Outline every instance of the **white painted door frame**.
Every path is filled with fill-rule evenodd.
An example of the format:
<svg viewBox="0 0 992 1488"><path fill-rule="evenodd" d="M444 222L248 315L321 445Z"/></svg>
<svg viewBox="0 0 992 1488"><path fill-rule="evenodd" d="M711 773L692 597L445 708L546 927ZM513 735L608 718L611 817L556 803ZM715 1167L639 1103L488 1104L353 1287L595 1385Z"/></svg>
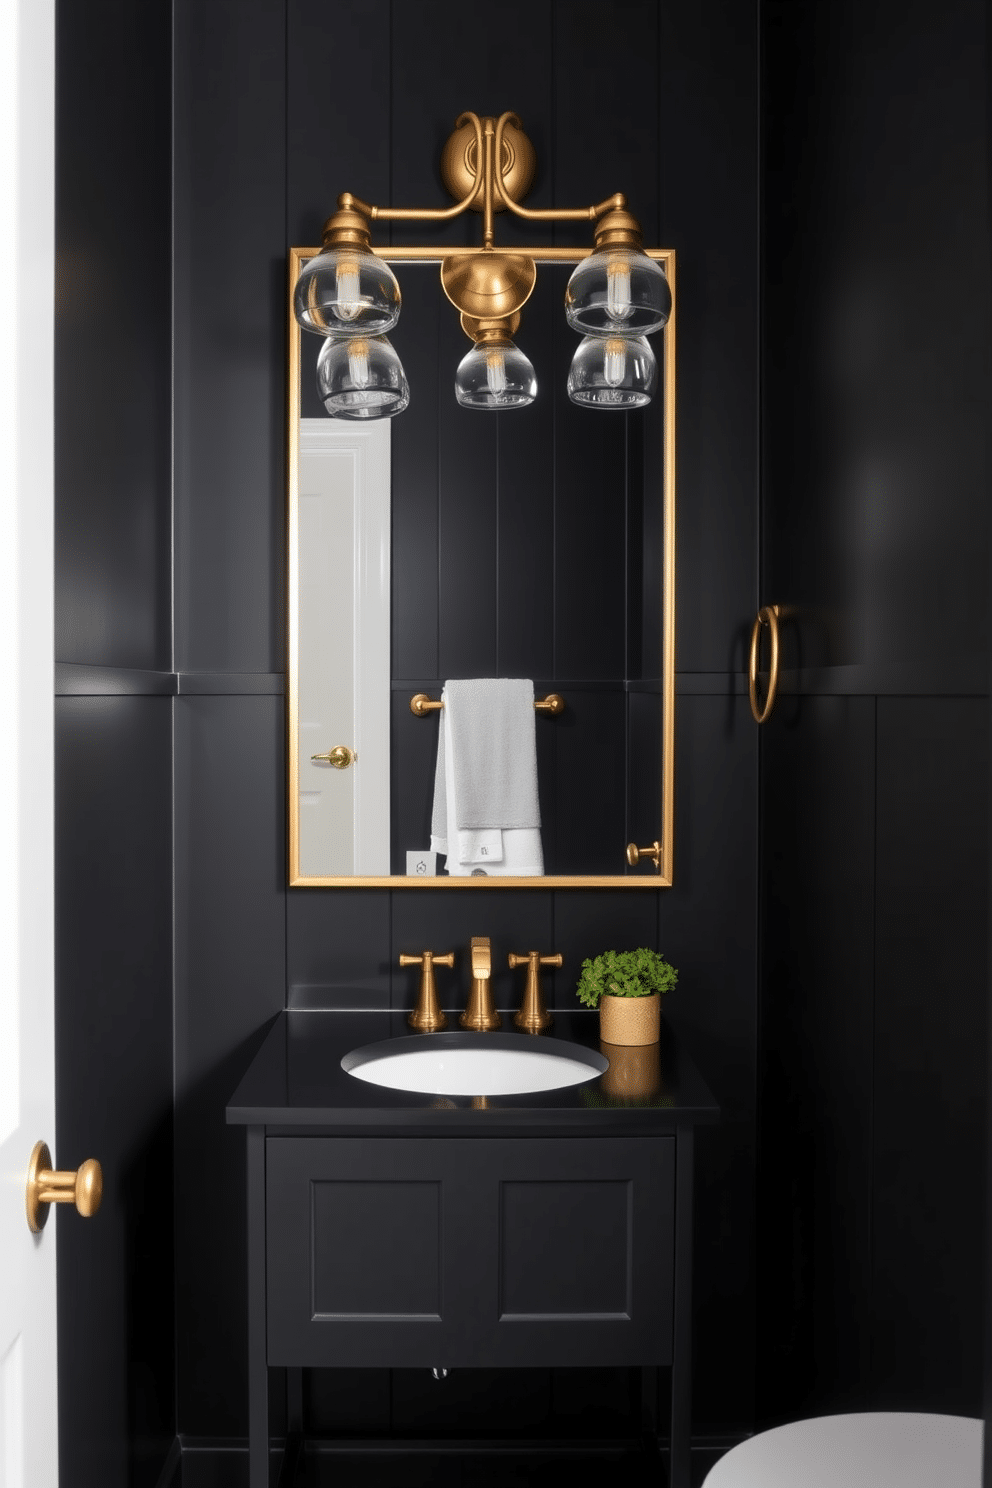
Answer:
<svg viewBox="0 0 992 1488"><path fill-rule="evenodd" d="M55 1224L32 1236L25 1217L25 1177L32 1146L41 1138L54 1148L54 856L53 685L54 181L55 35L54 0L0 0L0 633L7 670L0 699L0 1488L53 1488L58 1479Z"/></svg>

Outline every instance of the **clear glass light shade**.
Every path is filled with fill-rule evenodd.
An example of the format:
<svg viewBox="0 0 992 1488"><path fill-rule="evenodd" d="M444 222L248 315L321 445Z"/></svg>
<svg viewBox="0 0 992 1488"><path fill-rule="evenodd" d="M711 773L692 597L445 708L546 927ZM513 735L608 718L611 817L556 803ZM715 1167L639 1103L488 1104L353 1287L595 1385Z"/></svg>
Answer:
<svg viewBox="0 0 992 1488"><path fill-rule="evenodd" d="M587 336L580 344L574 356L567 384L570 401L579 405L598 408L623 410L643 407L651 401L657 382L657 363L649 343L642 337L615 337Z"/></svg>
<svg viewBox="0 0 992 1488"><path fill-rule="evenodd" d="M346 246L324 250L304 265L298 277L294 293L294 309L297 321L304 328L323 335L381 335L392 329L399 319L401 304L400 290L395 275L386 263L366 250Z"/></svg>
<svg viewBox="0 0 992 1488"><path fill-rule="evenodd" d="M532 363L509 341L479 343L464 357L457 370L455 382L455 393L458 403L464 407L494 411L507 410L527 406L535 400L537 393L537 381Z"/></svg>
<svg viewBox="0 0 992 1488"><path fill-rule="evenodd" d="M393 416L406 408L410 398L409 386L399 358L386 337L328 338L320 350L317 366L318 393L328 413L333 417L357 420L366 420Z"/></svg>
<svg viewBox="0 0 992 1488"><path fill-rule="evenodd" d="M617 247L594 252L576 267L566 289L565 304L568 323L581 334L640 336L651 334L665 325L671 312L671 293L661 265L636 249Z"/></svg>

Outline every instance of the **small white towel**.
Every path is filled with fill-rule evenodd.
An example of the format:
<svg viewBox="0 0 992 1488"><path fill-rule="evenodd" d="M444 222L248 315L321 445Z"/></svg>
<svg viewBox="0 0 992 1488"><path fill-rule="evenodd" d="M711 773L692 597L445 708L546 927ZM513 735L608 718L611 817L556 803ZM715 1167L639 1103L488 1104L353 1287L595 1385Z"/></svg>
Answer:
<svg viewBox="0 0 992 1488"><path fill-rule="evenodd" d="M449 875L542 876L544 871L541 845L532 682L520 679L472 679L446 682L442 696L444 705L438 743L431 848L446 855Z"/></svg>

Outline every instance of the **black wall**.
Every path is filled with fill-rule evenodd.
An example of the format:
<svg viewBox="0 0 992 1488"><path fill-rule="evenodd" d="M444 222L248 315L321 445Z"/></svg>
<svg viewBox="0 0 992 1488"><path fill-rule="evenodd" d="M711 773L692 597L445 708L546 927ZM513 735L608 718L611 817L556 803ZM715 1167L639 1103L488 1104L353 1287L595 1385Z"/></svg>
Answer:
<svg viewBox="0 0 992 1488"><path fill-rule="evenodd" d="M668 1008L723 1105L723 1123L697 1142L696 1429L744 1430L759 1416L868 1404L978 1409L979 1149L984 1092L987 477L980 421L989 397L984 15L978 1L788 5L638 0L610 6L611 25L632 41L624 67L603 65L602 7L583 0L510 1L495 42L484 8L358 0L322 8L292 0L180 0L128 10L109 2L59 10L57 460L59 1162L99 1155L108 1177L101 1228L59 1222L63 1482L150 1483L175 1431L190 1441L246 1434L243 1138L224 1128L224 1106L271 1015L293 1002L409 1004L414 989L397 953L490 933L498 956L533 945L564 952L553 999L567 1006L579 960L611 944L660 944L682 971ZM625 189L651 240L679 252L676 886L666 893L287 890L284 788L284 467L287 247L314 242L339 189L398 204L443 202L438 150L461 109L519 109L540 156L533 203L576 204ZM528 1373L448 1383L378 1373L307 1380L310 1419L343 1433L554 1428L560 1435L632 1420L629 1380ZM799 607L786 629L790 678L773 720L759 736L741 688L742 647L759 598ZM420 596L404 596L411 625L433 626L453 605L452 574L435 564ZM456 496L424 451L410 451L428 495ZM437 396L412 342L403 355L424 396ZM538 462L519 469L522 495L545 491ZM464 542L476 540L477 507L464 501ZM469 451L485 480L492 450Z"/></svg>
<svg viewBox="0 0 992 1488"><path fill-rule="evenodd" d="M955 0L939 8L886 0L795 5L768 0L764 34L764 471L762 600L795 608L784 629L791 689L762 733L762 948L760 1084L759 1299L762 1414L775 1418L833 1410L894 1407L979 1415L986 1075L988 836L988 455L985 429L992 385L988 203L986 8L976 0Z"/></svg>
<svg viewBox="0 0 992 1488"><path fill-rule="evenodd" d="M171 333L171 24L169 3L127 4L109 0L99 5L57 7L55 472L56 480L56 1001L57 1117L53 1156L64 1169L96 1156L106 1175L102 1210L89 1222L65 1211L58 1215L60 1482L68 1488L153 1486L175 1432L172 1165L172 707L167 694L171 660L171 509L170 349Z"/></svg>
<svg viewBox="0 0 992 1488"><path fill-rule="evenodd" d="M580 959L611 944L660 944L683 971L671 1008L724 1104L724 1125L699 1143L697 1405L700 1422L747 1423L752 1416L755 949L755 735L730 672L740 665L739 636L755 604L757 430L756 25L754 11L727 2L671 8L640 2L615 6L616 24L638 39L628 69L601 67L601 7L584 3L509 4L499 30L517 41L497 46L485 11L443 2L414 6L377 0L323 7L204 0L177 6L176 397L177 671L202 694L176 700L176 898L177 1257L180 1430L198 1436L245 1432L242 1141L223 1127L223 1108L260 1025L289 1001L410 1003L414 983L395 966L400 949L464 947L472 934L492 934L497 965L511 948L545 946L566 956L553 996L567 1005ZM679 668L676 885L668 894L532 891L466 895L285 889L282 669L286 250L315 242L340 190L395 204L443 203L439 149L463 108L519 110L541 162L532 202L581 204L621 188L629 193L650 242L676 247L680 255ZM429 511L450 505L468 549L492 534L494 445L505 421L465 417L439 451L408 451ZM402 596L408 638L456 635L458 565L439 565L431 532L420 594ZM449 369L437 387L437 352L401 320L396 336L417 398L450 400ZM519 508L544 509L548 476L537 458L517 462ZM389 1427L388 1392L372 1379L358 1417ZM417 677L459 669L450 649L409 663ZM438 237L458 243L478 225L461 219ZM495 1429L497 1406L475 1415L481 1429ZM445 327L451 356L461 356L460 332ZM394 241L418 241L424 231L394 228ZM415 426L394 423L398 452ZM496 987L502 1001L513 995L506 971ZM529 238L511 221L506 241Z"/></svg>

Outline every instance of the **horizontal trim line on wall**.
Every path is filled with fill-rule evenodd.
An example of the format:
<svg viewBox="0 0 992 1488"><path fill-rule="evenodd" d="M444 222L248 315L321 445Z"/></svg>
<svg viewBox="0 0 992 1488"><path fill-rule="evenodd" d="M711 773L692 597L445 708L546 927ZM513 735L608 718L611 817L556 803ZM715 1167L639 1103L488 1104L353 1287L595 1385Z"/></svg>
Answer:
<svg viewBox="0 0 992 1488"><path fill-rule="evenodd" d="M55 696L162 696L285 695L285 674L281 672L171 672L56 662L55 667ZM781 671L778 691L784 696L988 697L988 688L920 686L918 678L881 675L866 666L841 666ZM676 672L677 695L743 696L748 691L744 672ZM535 678L536 689L586 692L624 690L629 694L660 693L661 683L653 678L620 683L615 679L568 679L546 684ZM439 690L438 680L392 681L392 691Z"/></svg>
<svg viewBox="0 0 992 1488"><path fill-rule="evenodd" d="M88 665L56 661L55 666L55 696L279 695L285 693L285 675L280 672L172 672Z"/></svg>
<svg viewBox="0 0 992 1488"><path fill-rule="evenodd" d="M387 1436L352 1439L324 1438L303 1432L305 1448L314 1455L458 1455L573 1456L577 1453L609 1456L636 1451L642 1447L642 1437L618 1436L614 1438L555 1438L511 1437L503 1439L460 1437L394 1439ZM248 1445L246 1438L204 1438L182 1435L182 1453L212 1454L247 1453ZM727 1451L749 1437L749 1433L692 1435L691 1446L692 1451ZM270 1455L285 1449L286 1437L271 1436ZM668 1438L660 1437L659 1443L661 1452L668 1453Z"/></svg>

